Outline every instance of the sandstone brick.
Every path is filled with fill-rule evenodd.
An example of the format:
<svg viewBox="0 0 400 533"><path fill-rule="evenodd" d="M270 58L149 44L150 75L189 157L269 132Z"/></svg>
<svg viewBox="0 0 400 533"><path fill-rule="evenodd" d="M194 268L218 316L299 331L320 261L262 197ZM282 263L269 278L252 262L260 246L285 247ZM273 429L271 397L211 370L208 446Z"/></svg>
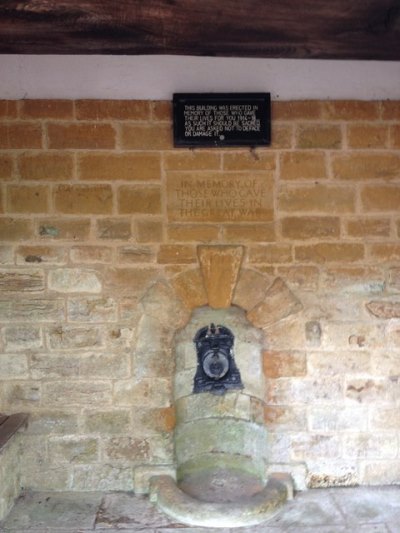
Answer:
<svg viewBox="0 0 400 533"><path fill-rule="evenodd" d="M326 161L326 155L320 152L307 152L295 151L293 152L281 153L280 158L280 170L281 168L280 178L284 180L300 180L304 179L317 180L327 178Z"/></svg>
<svg viewBox="0 0 400 533"><path fill-rule="evenodd" d="M140 420L141 424L147 432L170 432L174 429L176 422L175 407L167 407L163 408L146 409L140 416Z"/></svg>
<svg viewBox="0 0 400 533"><path fill-rule="evenodd" d="M7 217L0 217L0 239L3 241L17 241L29 239L33 234L33 228L30 220L27 219Z"/></svg>
<svg viewBox="0 0 400 533"><path fill-rule="evenodd" d="M48 380L65 379L78 378L79 374L79 360L76 356L52 354L35 353L31 355L30 362L30 373L32 378L36 380L41 380L45 379Z"/></svg>
<svg viewBox="0 0 400 533"><path fill-rule="evenodd" d="M307 352L307 363L308 375L311 377L326 378L327 376L359 374L368 374L371 370L371 358L367 351L359 351L325 352Z"/></svg>
<svg viewBox="0 0 400 533"><path fill-rule="evenodd" d="M382 118L388 120L400 120L400 102L399 100L395 101L386 100L381 102L382 108Z"/></svg>
<svg viewBox="0 0 400 533"><path fill-rule="evenodd" d="M339 436L335 435L317 434L312 434L304 433L298 435L291 445L291 456L292 460L299 461L309 460L311 458L317 458L321 461L321 458L340 458L341 446L341 442Z"/></svg>
<svg viewBox="0 0 400 533"><path fill-rule="evenodd" d="M96 221L96 233L97 237L101 239L122 240L129 240L132 235L131 222L131 218L104 218Z"/></svg>
<svg viewBox="0 0 400 533"><path fill-rule="evenodd" d="M4 213L4 209L3 205L5 202L5 198L3 192L3 190L0 186L0 213Z"/></svg>
<svg viewBox="0 0 400 533"><path fill-rule="evenodd" d="M316 291L318 288L320 274L318 267L308 266L279 266L276 270L277 274L285 280L291 288L309 291Z"/></svg>
<svg viewBox="0 0 400 533"><path fill-rule="evenodd" d="M47 407L52 406L56 406L65 408L74 406L87 408L88 406L111 405L112 393L110 381L69 381L56 381L45 383L42 398L42 405Z"/></svg>
<svg viewBox="0 0 400 533"><path fill-rule="evenodd" d="M0 291L13 292L34 292L43 291L45 287L44 284L44 274L43 270L33 270L29 269L19 270L0 269Z"/></svg>
<svg viewBox="0 0 400 533"><path fill-rule="evenodd" d="M264 421L269 430L288 431L305 431L307 428L306 411L304 407L282 406L266 406L264 409Z"/></svg>
<svg viewBox="0 0 400 533"><path fill-rule="evenodd" d="M102 342L100 330L98 327L59 326L50 329L46 335L50 349L55 350L83 349L101 346Z"/></svg>
<svg viewBox="0 0 400 533"><path fill-rule="evenodd" d="M296 260L301 261L318 263L333 262L352 262L362 260L364 257L364 246L361 244L339 243L320 243L306 246L295 246L295 256Z"/></svg>
<svg viewBox="0 0 400 533"><path fill-rule="evenodd" d="M112 261L113 257L113 249L109 247L103 246L75 246L71 248L70 253L71 260L75 263L108 263Z"/></svg>
<svg viewBox="0 0 400 533"><path fill-rule="evenodd" d="M205 290L202 276L200 270L196 269L197 270L189 270L177 275L172 281L172 284L178 296L189 309L193 309L207 304L207 295Z"/></svg>
<svg viewBox="0 0 400 533"><path fill-rule="evenodd" d="M370 378L347 378L345 384L345 395L346 399L356 401L362 404L370 404L375 405L389 402L392 400L391 395L392 394L386 379L374 378Z"/></svg>
<svg viewBox="0 0 400 533"><path fill-rule="evenodd" d="M327 101L322 103L322 111L323 117L329 120L373 120L379 117L379 102L352 100L342 100L340 101Z"/></svg>
<svg viewBox="0 0 400 533"><path fill-rule="evenodd" d="M134 181L149 181L160 180L161 174L161 157L159 153L138 152L132 153L114 154L112 152L99 154L97 153L87 154L79 156L78 161L80 172L80 178L83 180L104 180L109 181L113 180Z"/></svg>
<svg viewBox="0 0 400 533"><path fill-rule="evenodd" d="M79 375L83 378L94 378L113 379L124 378L130 375L130 355L124 352L116 353L102 353L96 348L95 353L87 354L81 357L79 363Z"/></svg>
<svg viewBox="0 0 400 533"><path fill-rule="evenodd" d="M115 130L110 124L64 123L51 123L47 125L49 148L54 149L109 149L115 148Z"/></svg>
<svg viewBox="0 0 400 533"><path fill-rule="evenodd" d="M245 171L249 170L270 171L274 171L276 167L276 157L274 153L261 151L261 150L249 150L245 151L225 152L223 154L223 169L227 171Z"/></svg>
<svg viewBox="0 0 400 533"><path fill-rule="evenodd" d="M40 328L33 326L22 326L9 326L4 329L4 334L6 351L13 351L17 352L29 350L36 350L42 347L43 345L42 337Z"/></svg>
<svg viewBox="0 0 400 533"><path fill-rule="evenodd" d="M258 245L249 247L248 252L248 259L250 263L257 264L263 263L272 265L278 263L290 263L293 261L292 254L292 249L291 245L285 244L268 244L264 245Z"/></svg>
<svg viewBox="0 0 400 533"><path fill-rule="evenodd" d="M229 224L224 227L224 241L236 243L251 242L272 242L276 240L276 231L274 223L268 223L264 224Z"/></svg>
<svg viewBox="0 0 400 533"><path fill-rule="evenodd" d="M40 402L41 398L41 385L36 382L28 380L20 381L14 380L4 384L3 390L4 394L3 399L5 404L11 405L13 409L18 408L32 408Z"/></svg>
<svg viewBox="0 0 400 533"><path fill-rule="evenodd" d="M276 123L272 125L272 130L271 149L284 149L292 147L293 129L292 125L287 125Z"/></svg>
<svg viewBox="0 0 400 533"><path fill-rule="evenodd" d="M156 261L156 252L154 247L142 245L131 245L118 248L117 253L118 263L139 263L143 262L147 263L151 263Z"/></svg>
<svg viewBox="0 0 400 533"><path fill-rule="evenodd" d="M159 187L120 186L118 193L118 209L121 214L161 214L161 192Z"/></svg>
<svg viewBox="0 0 400 533"><path fill-rule="evenodd" d="M281 211L306 212L319 212L328 214L335 213L351 213L355 211L355 191L351 188L316 184L308 186L286 186L281 188L278 199L279 205Z"/></svg>
<svg viewBox="0 0 400 533"><path fill-rule="evenodd" d="M172 103L169 101L152 101L151 104L151 111L152 111L151 115L153 120L160 121L172 121Z"/></svg>
<svg viewBox="0 0 400 533"><path fill-rule="evenodd" d="M361 198L364 212L382 212L393 211L398 213L400 206L400 188L396 185L379 185L375 186L365 186L361 191Z"/></svg>
<svg viewBox="0 0 400 533"><path fill-rule="evenodd" d="M339 126L323 124L315 124L313 125L303 125L298 127L297 134L297 147L301 149L337 149L341 147L342 143L342 139L341 130Z"/></svg>
<svg viewBox="0 0 400 533"><path fill-rule="evenodd" d="M17 116L18 109L17 108L17 101L15 100L0 100L0 117L5 118L16 118Z"/></svg>
<svg viewBox="0 0 400 533"><path fill-rule="evenodd" d="M384 289L385 278L384 274L379 268L356 266L337 266L333 267L325 268L321 276L321 287L337 290L345 290L354 293L359 292L364 294L380 292Z"/></svg>
<svg viewBox="0 0 400 533"><path fill-rule="evenodd" d="M149 440L145 438L119 437L115 437L107 440L105 444L105 457L109 460L124 460L134 464L137 464L149 462L151 458L151 453Z"/></svg>
<svg viewBox="0 0 400 533"><path fill-rule="evenodd" d="M130 422L131 418L129 410L114 409L109 411L94 410L92 411L85 411L83 415L83 431L86 433L91 433L101 435L99 436L114 434L123 434L129 432L130 428Z"/></svg>
<svg viewBox="0 0 400 533"><path fill-rule="evenodd" d="M29 424L27 430L27 434L31 435L45 435L56 434L65 435L78 432L78 425L77 416L72 413L68 413L58 410L42 411L30 414L29 419Z"/></svg>
<svg viewBox="0 0 400 533"><path fill-rule="evenodd" d="M3 181L9 180L13 178L13 173L14 161L12 155L3 154L1 155L0 156L0 180Z"/></svg>
<svg viewBox="0 0 400 533"><path fill-rule="evenodd" d="M265 376L269 378L291 377L300 376L305 376L307 372L306 363L306 357L304 352L286 352L264 351L263 354L263 371Z"/></svg>
<svg viewBox="0 0 400 533"><path fill-rule="evenodd" d="M44 238L60 240L67 240L82 241L88 239L90 230L90 220L82 218L71 219L71 218L66 219L58 218L45 218L43 219L39 219L37 225L37 232L40 237Z"/></svg>
<svg viewBox="0 0 400 533"><path fill-rule="evenodd" d="M232 301L241 264L244 250L242 246L229 246L225 245L217 246L210 246L200 245L198 248L198 256L201 270L203 277L209 305L213 308L226 308L230 306Z"/></svg>
<svg viewBox="0 0 400 533"><path fill-rule="evenodd" d="M19 299L10 300L9 298L5 300L0 300L0 320L10 322L23 322L34 323L63 320L65 316L65 306L64 301L60 299L42 298L27 298L21 299L21 297Z"/></svg>
<svg viewBox="0 0 400 533"><path fill-rule="evenodd" d="M70 214L109 214L112 210L112 188L108 185L94 185L90 186L82 185L58 185L55 190L54 195L55 209L61 213Z"/></svg>
<svg viewBox="0 0 400 533"><path fill-rule="evenodd" d="M78 120L105 120L109 119L126 120L148 120L150 117L150 102L146 100L78 100L75 102L76 110L76 115Z"/></svg>
<svg viewBox="0 0 400 533"><path fill-rule="evenodd" d="M388 237L390 234L390 219L386 218L358 217L358 218L349 220L346 224L347 229L347 233L349 236L362 238L365 237Z"/></svg>
<svg viewBox="0 0 400 533"><path fill-rule="evenodd" d="M387 319L400 318L400 301L392 301L379 300L375 301L372 301L366 304L366 307L370 314L378 318Z"/></svg>
<svg viewBox="0 0 400 533"><path fill-rule="evenodd" d="M347 127L347 134L348 144L350 148L364 149L373 148L386 148L388 144L388 137L389 129L387 126L372 124L352 124Z"/></svg>
<svg viewBox="0 0 400 533"><path fill-rule="evenodd" d="M135 232L136 240L141 243L152 242L163 242L163 222L158 220L146 219L137 219L135 222Z"/></svg>
<svg viewBox="0 0 400 533"><path fill-rule="evenodd" d="M389 286L399 289L400 287L400 268L394 267L395 268L390 268L388 271L388 282Z"/></svg>
<svg viewBox="0 0 400 533"><path fill-rule="evenodd" d="M364 461L362 483L369 485L388 484L386 485L396 484L400 476L400 462L398 459L389 461L375 460L368 459L368 461Z"/></svg>
<svg viewBox="0 0 400 533"><path fill-rule="evenodd" d="M69 322L115 322L117 318L117 303L113 298L100 295L101 296L72 297L68 299L67 306L67 314Z"/></svg>
<svg viewBox="0 0 400 533"><path fill-rule="evenodd" d="M316 119L321 117L321 104L319 101L307 100L301 101L290 101L286 102L272 101L272 114L273 120L277 120Z"/></svg>
<svg viewBox="0 0 400 533"><path fill-rule="evenodd" d="M303 217L286 217L281 220L281 233L284 238L295 239L302 239L336 237L336 238L340 236L340 217Z"/></svg>
<svg viewBox="0 0 400 533"><path fill-rule="evenodd" d="M141 301L141 307L146 315L141 318L137 333L138 337L137 342L137 349L142 349L145 353L150 343L160 351L167 349L172 341L171 322L171 316L174 316L174 324L175 328L182 326L188 321L188 311L184 307L170 284L164 281L158 281L151 286ZM156 345L159 341L159 346Z"/></svg>
<svg viewBox="0 0 400 533"><path fill-rule="evenodd" d="M109 268L106 272L104 278L104 284L106 289L112 291L117 291L123 293L128 293L132 296L142 296L146 290L156 279L158 275L158 270L154 268L145 266L147 267L144 267Z"/></svg>
<svg viewBox="0 0 400 533"><path fill-rule="evenodd" d="M172 131L172 127L169 125L163 125L157 124L151 125L123 124L121 128L121 147L125 149L161 150L173 148Z"/></svg>
<svg viewBox="0 0 400 533"><path fill-rule="evenodd" d="M20 103L20 116L23 118L36 118L43 119L47 118L56 119L73 119L73 100L35 100L23 99Z"/></svg>
<svg viewBox="0 0 400 533"><path fill-rule="evenodd" d="M29 378L29 372L28 368L27 355L22 353L14 354L1 353L0 356L0 372L3 379L20 379Z"/></svg>
<svg viewBox="0 0 400 533"><path fill-rule="evenodd" d="M24 180L47 180L51 181L62 180L70 180L73 176L73 158L72 154L44 152L32 154L28 153L21 154L18 160L18 166L21 178Z"/></svg>
<svg viewBox="0 0 400 533"><path fill-rule="evenodd" d="M10 245L0 245L0 264L5 265L14 263L14 251L12 246Z"/></svg>
<svg viewBox="0 0 400 533"><path fill-rule="evenodd" d="M318 406L312 406L309 413L309 426L311 430L322 431L341 431L345 430L360 431L365 431L367 428L368 416L368 412L365 406L353 406L349 407L342 404L339 406L326 406L322 407Z"/></svg>
<svg viewBox="0 0 400 533"><path fill-rule="evenodd" d="M218 240L219 233L219 229L217 226L207 225L174 224L167 227L168 240L178 242L210 242Z"/></svg>
<svg viewBox="0 0 400 533"><path fill-rule="evenodd" d="M343 155L335 155L333 162L333 174L336 179L347 180L389 179L395 179L399 177L400 173L399 169L400 165L400 156L394 154L382 153L368 153L364 154L356 153L351 153Z"/></svg>
<svg viewBox="0 0 400 533"><path fill-rule="evenodd" d="M233 304L241 307L247 311L264 299L267 288L270 284L269 278L258 272L251 270L242 268L240 271L233 298Z"/></svg>
<svg viewBox="0 0 400 533"><path fill-rule="evenodd" d="M11 213L46 213L49 209L49 188L45 186L36 185L38 186L13 185L8 187L7 192L7 210Z"/></svg>
<svg viewBox="0 0 400 533"><path fill-rule="evenodd" d="M164 168L167 170L217 170L221 168L221 154L215 152L207 151L183 150L185 151L176 151L164 154Z"/></svg>
<svg viewBox="0 0 400 533"><path fill-rule="evenodd" d="M134 488L133 482L132 469L124 464L117 465L113 460L112 464L110 461L106 464L76 465L73 471L73 489L79 491L95 491L99 490L110 491L119 491L123 490L132 492Z"/></svg>
<svg viewBox="0 0 400 533"><path fill-rule="evenodd" d="M56 463L85 463L96 462L98 459L99 451L99 447L97 439L91 438L50 437L48 444L50 460Z"/></svg>
<svg viewBox="0 0 400 533"><path fill-rule="evenodd" d="M399 125L395 125L390 128L390 144L392 148L399 149L400 147L400 127Z"/></svg>
<svg viewBox="0 0 400 533"><path fill-rule="evenodd" d="M140 407L145 403L147 408L162 408L170 406L171 393L172 393L170 380L165 378L149 378L138 381L128 380L116 381L114 385L114 405L124 405L135 408Z"/></svg>
<svg viewBox="0 0 400 533"><path fill-rule="evenodd" d="M157 256L157 262L162 264L173 263L184 264L188 264L197 262L197 258L195 249L193 246L187 245L165 244L161 244Z"/></svg>
<svg viewBox="0 0 400 533"><path fill-rule="evenodd" d="M28 263L38 263L61 264L65 263L67 259L67 254L66 249L61 247L39 246L31 245L33 246L19 246L16 250L16 263L20 265L25 265Z"/></svg>
<svg viewBox="0 0 400 533"><path fill-rule="evenodd" d="M49 272L48 279L48 285L50 290L67 293L76 292L80 292L97 293L101 291L101 283L96 272L88 270L76 268L59 268Z"/></svg>
<svg viewBox="0 0 400 533"><path fill-rule="evenodd" d="M40 123L21 122L9 123L3 122L5 123L0 124L0 149L13 149L36 148L42 148L42 131Z"/></svg>
<svg viewBox="0 0 400 533"><path fill-rule="evenodd" d="M299 312L303 307L300 301L280 278L276 278L272 285L267 289L264 299L256 305L247 313L247 317L254 326L264 328L272 324Z"/></svg>
<svg viewBox="0 0 400 533"><path fill-rule="evenodd" d="M398 261L400 258L400 244L396 243L377 243L369 245L369 253L371 257L375 260L384 261L382 262L391 261Z"/></svg>

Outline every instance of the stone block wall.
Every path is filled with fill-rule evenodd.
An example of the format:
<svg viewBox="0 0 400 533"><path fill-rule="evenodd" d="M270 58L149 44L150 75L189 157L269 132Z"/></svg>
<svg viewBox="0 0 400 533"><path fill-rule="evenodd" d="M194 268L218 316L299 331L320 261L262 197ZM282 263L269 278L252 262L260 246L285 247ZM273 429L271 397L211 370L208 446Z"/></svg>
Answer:
<svg viewBox="0 0 400 533"><path fill-rule="evenodd" d="M184 325L192 308L208 304L198 264L197 245L244 245L242 269L234 302L253 314L253 323L264 330L267 346L263 357L267 388L263 415L268 428L271 469L292 471L298 487L400 482L400 262L400 102L330 101L273 102L272 146L261 149L173 149L170 103L143 101L0 101L0 412L30 412L29 443L24 459L24 486L45 490L143 489L146 472L172 466L174 413L172 382L175 362L170 348L174 332ZM251 311L262 295L266 297L260 309Z"/></svg>

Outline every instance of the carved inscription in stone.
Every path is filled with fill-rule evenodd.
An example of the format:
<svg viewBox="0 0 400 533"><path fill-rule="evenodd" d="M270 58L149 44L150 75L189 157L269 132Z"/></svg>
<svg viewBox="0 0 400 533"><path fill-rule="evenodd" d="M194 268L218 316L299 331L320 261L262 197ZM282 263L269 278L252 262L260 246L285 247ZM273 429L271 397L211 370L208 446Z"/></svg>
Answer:
<svg viewBox="0 0 400 533"><path fill-rule="evenodd" d="M175 174L169 175L167 180L168 202L168 217L171 222L187 221L196 222L205 222L268 221L273 219L273 182L263 174L256 174L249 176L226 176L206 175L202 178Z"/></svg>

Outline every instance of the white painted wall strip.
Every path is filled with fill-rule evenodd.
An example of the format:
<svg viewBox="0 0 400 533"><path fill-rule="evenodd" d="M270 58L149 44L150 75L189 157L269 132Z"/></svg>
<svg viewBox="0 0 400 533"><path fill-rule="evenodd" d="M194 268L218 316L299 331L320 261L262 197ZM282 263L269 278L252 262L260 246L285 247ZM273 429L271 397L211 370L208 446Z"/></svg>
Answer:
<svg viewBox="0 0 400 533"><path fill-rule="evenodd" d="M287 100L300 99L400 99L400 62L264 59L192 57L184 56L104 56L0 55L0 99L40 98L144 99L169 100L174 92L249 92L254 91L271 92L273 99Z"/></svg>

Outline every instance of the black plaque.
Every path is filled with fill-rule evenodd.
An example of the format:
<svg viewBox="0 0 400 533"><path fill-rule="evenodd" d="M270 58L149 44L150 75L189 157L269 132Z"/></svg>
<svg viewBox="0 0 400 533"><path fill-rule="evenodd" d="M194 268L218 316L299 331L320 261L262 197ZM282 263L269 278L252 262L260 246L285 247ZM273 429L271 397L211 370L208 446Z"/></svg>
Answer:
<svg viewBox="0 0 400 533"><path fill-rule="evenodd" d="M174 144L178 147L244 146L250 146L269 145L271 137L270 130L271 113L270 108L270 93L176 93L173 97L174 127Z"/></svg>

